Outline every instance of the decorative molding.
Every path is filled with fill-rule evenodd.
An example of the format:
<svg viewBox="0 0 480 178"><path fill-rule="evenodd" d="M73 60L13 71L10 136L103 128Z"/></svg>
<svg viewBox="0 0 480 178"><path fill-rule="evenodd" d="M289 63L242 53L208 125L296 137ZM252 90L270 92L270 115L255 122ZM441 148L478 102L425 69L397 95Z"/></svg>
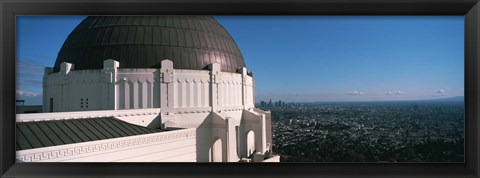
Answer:
<svg viewBox="0 0 480 178"><path fill-rule="evenodd" d="M187 130L174 131L160 132L148 137L144 135L110 139L79 143L83 145L73 146L78 144L74 144L55 146L58 149L51 149L54 147L49 147L27 150L21 151L17 151L17 159L24 162L32 162L65 157L78 155L90 153L94 152L105 151L147 144L154 143L159 143L173 140L189 138L196 138L196 129L185 129ZM25 152L34 152L32 153L23 153ZM89 144L83 144L85 143L91 143Z"/></svg>
<svg viewBox="0 0 480 178"><path fill-rule="evenodd" d="M243 110L243 106L242 105L239 105L235 106L224 106L222 110L227 111L236 111Z"/></svg>
<svg viewBox="0 0 480 178"><path fill-rule="evenodd" d="M203 108L198 107L196 108L175 108L175 114L181 114L198 113L207 113L211 112L211 107L201 107Z"/></svg>

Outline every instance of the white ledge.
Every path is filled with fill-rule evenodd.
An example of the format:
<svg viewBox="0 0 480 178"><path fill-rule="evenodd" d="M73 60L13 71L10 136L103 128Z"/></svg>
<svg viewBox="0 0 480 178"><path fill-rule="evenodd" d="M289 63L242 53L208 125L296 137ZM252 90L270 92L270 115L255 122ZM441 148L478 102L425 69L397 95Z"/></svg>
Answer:
<svg viewBox="0 0 480 178"><path fill-rule="evenodd" d="M160 108L151 108L149 109L139 109L117 110L110 110L88 111L66 112L43 113L23 114L16 114L16 122L26 122L39 121L54 120L77 119L87 118L110 117L119 117L132 115L153 114L160 114Z"/></svg>

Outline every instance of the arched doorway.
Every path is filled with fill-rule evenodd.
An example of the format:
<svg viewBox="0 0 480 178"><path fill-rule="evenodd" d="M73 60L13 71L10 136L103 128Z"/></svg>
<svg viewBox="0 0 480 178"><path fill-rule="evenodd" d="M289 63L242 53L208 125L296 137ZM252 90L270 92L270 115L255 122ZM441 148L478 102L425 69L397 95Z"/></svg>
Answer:
<svg viewBox="0 0 480 178"><path fill-rule="evenodd" d="M246 135L247 141L247 157L250 157L255 151L255 134L252 130L248 131Z"/></svg>
<svg viewBox="0 0 480 178"><path fill-rule="evenodd" d="M223 160L222 140L220 138L216 137L215 136L211 149L211 154L210 152L211 158L211 162L222 162Z"/></svg>

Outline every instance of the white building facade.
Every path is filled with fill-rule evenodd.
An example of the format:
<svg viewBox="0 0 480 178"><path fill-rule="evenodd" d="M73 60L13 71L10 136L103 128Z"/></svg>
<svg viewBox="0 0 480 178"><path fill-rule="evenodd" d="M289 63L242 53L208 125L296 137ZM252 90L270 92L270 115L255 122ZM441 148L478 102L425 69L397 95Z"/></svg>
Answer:
<svg viewBox="0 0 480 178"><path fill-rule="evenodd" d="M204 62L201 70L182 67L178 69L174 67L177 60L163 59L156 68L143 66L122 68L123 64L115 59L107 59L103 61L103 68L84 68L77 70L74 62L60 62L57 71L53 68L46 68L43 81L43 113L35 114L17 114L17 123L39 122L55 120L84 119L94 119L104 117L111 117L136 126L151 129L162 129L162 132L96 140L86 142L48 146L17 151L17 160L22 161L43 161L47 162L64 161L78 162L83 161L109 162L113 161L128 162L134 161L147 162L265 162L279 162L279 156L272 155L271 113L254 107L254 80L245 67L232 67L218 58L212 63ZM184 60L182 65L188 65L188 60ZM227 65L229 70L221 69ZM187 22L196 20L187 18Z"/></svg>

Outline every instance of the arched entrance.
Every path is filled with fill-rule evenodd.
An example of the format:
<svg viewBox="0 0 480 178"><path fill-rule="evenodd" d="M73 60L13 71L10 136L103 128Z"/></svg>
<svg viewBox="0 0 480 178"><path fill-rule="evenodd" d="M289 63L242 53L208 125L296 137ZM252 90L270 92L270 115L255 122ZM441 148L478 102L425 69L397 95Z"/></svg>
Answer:
<svg viewBox="0 0 480 178"><path fill-rule="evenodd" d="M246 135L247 141L247 157L250 157L255 151L255 134L252 130L248 131Z"/></svg>
<svg viewBox="0 0 480 178"><path fill-rule="evenodd" d="M216 137L215 139L214 137L214 141L211 148L211 154L210 152L211 158L211 162L222 162L223 160L222 140L220 138Z"/></svg>

